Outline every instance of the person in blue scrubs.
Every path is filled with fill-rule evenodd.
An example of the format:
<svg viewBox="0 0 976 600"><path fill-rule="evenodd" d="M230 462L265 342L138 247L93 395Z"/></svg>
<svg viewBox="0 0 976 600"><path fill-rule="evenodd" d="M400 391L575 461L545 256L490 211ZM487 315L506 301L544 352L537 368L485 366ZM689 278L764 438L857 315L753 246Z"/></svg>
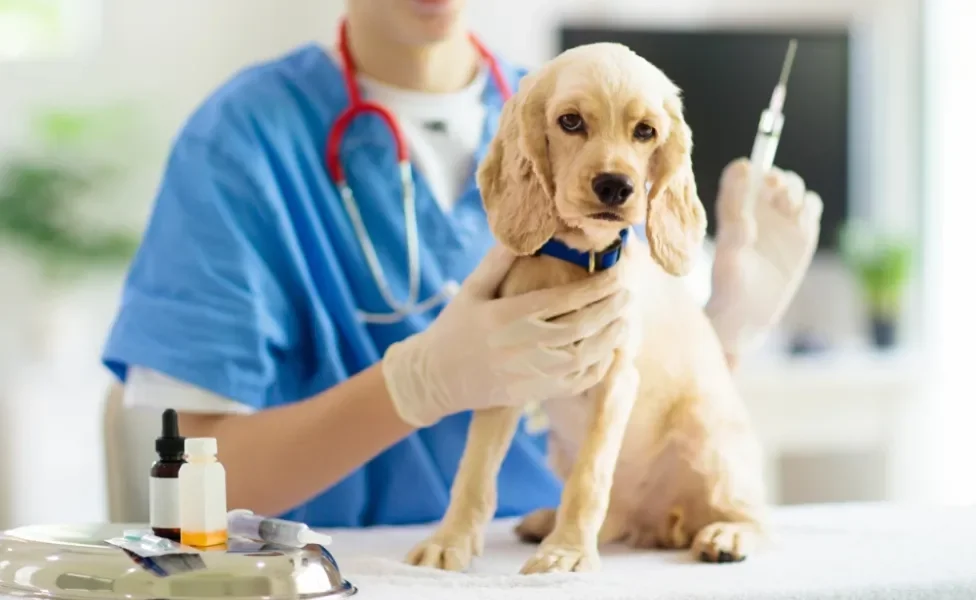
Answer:
<svg viewBox="0 0 976 600"><path fill-rule="evenodd" d="M124 383L128 407L178 410L184 436L216 436L228 477L229 505L324 526L418 523L439 519L447 505L450 486L464 445L470 409L525 402L571 390L567 385L593 383L605 372L621 328L627 294L608 277L512 299L494 300L495 291L514 257L495 246L474 180L474 169L495 130L503 97L465 35L457 2L349 2L348 31L364 94L395 110L413 156L421 252L421 300L435 294L453 281L463 282L448 311L435 307L390 324L362 322L358 313L387 311L336 187L322 163L327 136L348 100L336 52L311 45L237 74L192 114L174 143L143 241L127 277L120 309L104 353L104 362ZM390 131L377 118L361 117L346 131L341 148L343 167L395 298L408 296L407 250L399 173ZM499 515L513 515L555 502L560 487L546 467L542 438L521 432L501 473ZM579 313L557 328L539 326L539 311ZM565 365L533 364L551 358L549 347L563 346ZM500 61L507 85L515 89L522 72ZM405 342L393 358L387 351L394 342ZM527 369L506 371L506 363Z"/></svg>
<svg viewBox="0 0 976 600"><path fill-rule="evenodd" d="M365 322L360 313L389 311L336 186L322 162L327 136L349 100L336 50L310 45L237 73L193 112L174 142L141 246L133 261L102 360L124 385L126 410L178 409L183 435L216 437L228 476L228 508L245 508L326 528L429 523L443 516L473 409L521 403L574 391L599 379L621 336L629 295L610 269L597 279L514 298L495 299L495 291L514 258L493 241L472 174L497 127L504 96L466 35L460 0L357 0L346 3L350 46L362 95L395 113L412 158L420 243L420 300L435 295L453 282L462 282L454 300L390 323ZM393 137L379 119L364 116L350 126L341 145L341 162L393 295L403 300L409 289L402 193ZM522 427L499 474L497 517L515 516L558 503L561 486L545 464L545 438ZM524 70L497 60L507 86L515 90ZM553 365L553 348L560 349L567 362ZM563 314L554 324L541 328L539 319Z"/></svg>

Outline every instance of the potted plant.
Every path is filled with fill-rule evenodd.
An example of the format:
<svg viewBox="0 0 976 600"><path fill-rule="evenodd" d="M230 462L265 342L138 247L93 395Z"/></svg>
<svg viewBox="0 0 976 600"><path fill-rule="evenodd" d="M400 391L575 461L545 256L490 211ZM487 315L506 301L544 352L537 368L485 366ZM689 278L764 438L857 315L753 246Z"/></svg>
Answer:
<svg viewBox="0 0 976 600"><path fill-rule="evenodd" d="M914 258L914 243L906 236L886 232L859 222L850 222L842 229L840 246L842 257L855 276L867 303L870 319L872 342L876 347L887 348L895 345L897 338L897 326L901 314L904 292L910 277L912 262Z"/></svg>
<svg viewBox="0 0 976 600"><path fill-rule="evenodd" d="M0 370L16 363L37 361L58 346L63 328L56 324L69 312L76 319L86 319L83 313L95 304L82 307L76 300L96 294L106 294L136 250L139 236L135 219L125 214L132 206L122 186L131 184L130 174L143 162L138 150L146 147L145 137L135 138L134 114L124 107L67 110L45 108L26 119L26 135L16 144L7 143L0 151L0 280L4 281L3 309L0 313L0 351L17 349L14 361L0 359Z"/></svg>
<svg viewBox="0 0 976 600"><path fill-rule="evenodd" d="M29 143L15 151L8 150L0 154L0 244L37 263L47 277L82 274L96 268L116 266L129 262L139 238L125 226L111 223L118 210L105 206L100 210L95 209L94 202L105 203L112 197L112 188L131 165L131 153L118 133L127 131L128 114L123 111L73 111L49 110L34 116Z"/></svg>

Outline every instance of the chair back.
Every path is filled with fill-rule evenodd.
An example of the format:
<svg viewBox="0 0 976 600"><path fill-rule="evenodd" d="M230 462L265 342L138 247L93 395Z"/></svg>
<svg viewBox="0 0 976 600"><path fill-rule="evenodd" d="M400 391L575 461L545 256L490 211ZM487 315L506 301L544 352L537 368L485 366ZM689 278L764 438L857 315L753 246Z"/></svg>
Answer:
<svg viewBox="0 0 976 600"><path fill-rule="evenodd" d="M115 384L108 390L103 413L103 438L109 518L114 523L149 523L149 471L156 458L154 441L160 432L162 410L139 407L126 407L123 401L124 394L122 385Z"/></svg>

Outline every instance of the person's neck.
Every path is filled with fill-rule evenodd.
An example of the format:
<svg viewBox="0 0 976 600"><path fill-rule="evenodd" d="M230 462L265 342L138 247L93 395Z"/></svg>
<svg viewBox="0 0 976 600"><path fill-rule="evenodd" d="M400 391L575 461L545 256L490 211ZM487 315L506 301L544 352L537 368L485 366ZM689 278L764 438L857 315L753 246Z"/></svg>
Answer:
<svg viewBox="0 0 976 600"><path fill-rule="evenodd" d="M448 93L462 89L474 79L479 67L479 54L463 31L431 46L407 46L383 37L367 26L357 27L350 21L349 26L349 41L350 51L358 72L385 84L405 89L430 93Z"/></svg>

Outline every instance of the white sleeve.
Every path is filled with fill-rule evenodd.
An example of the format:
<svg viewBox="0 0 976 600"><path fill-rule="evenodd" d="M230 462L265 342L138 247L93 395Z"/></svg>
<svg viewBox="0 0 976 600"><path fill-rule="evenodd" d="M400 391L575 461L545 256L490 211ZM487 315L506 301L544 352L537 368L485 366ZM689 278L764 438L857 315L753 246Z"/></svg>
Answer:
<svg viewBox="0 0 976 600"><path fill-rule="evenodd" d="M124 406L132 408L150 408L156 410L174 409L181 412L224 414L246 414L254 412L253 408L243 403L235 401L144 367L132 365L128 370L124 391Z"/></svg>

